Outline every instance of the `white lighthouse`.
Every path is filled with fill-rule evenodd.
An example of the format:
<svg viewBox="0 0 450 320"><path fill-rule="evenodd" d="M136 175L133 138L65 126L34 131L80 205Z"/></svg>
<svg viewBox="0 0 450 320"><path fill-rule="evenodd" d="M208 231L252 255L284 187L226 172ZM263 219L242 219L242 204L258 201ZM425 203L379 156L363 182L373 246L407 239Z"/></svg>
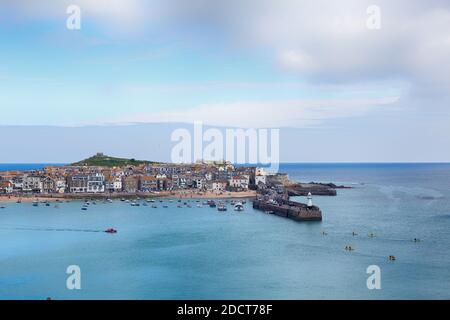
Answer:
<svg viewBox="0 0 450 320"><path fill-rule="evenodd" d="M312 196L311 192L309 192L307 197L308 201L307 205L308 207L312 207L313 205L312 200Z"/></svg>

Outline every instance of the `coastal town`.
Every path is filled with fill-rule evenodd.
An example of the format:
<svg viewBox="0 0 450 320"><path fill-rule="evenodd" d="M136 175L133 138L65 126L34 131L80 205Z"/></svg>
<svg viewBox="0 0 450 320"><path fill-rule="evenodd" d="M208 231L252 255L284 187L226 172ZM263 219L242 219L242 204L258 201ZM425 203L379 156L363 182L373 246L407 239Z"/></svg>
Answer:
<svg viewBox="0 0 450 320"><path fill-rule="evenodd" d="M221 198L252 198L253 207L262 211L275 214L296 220L322 220L320 209L312 204L311 194L328 195L336 195L335 186L311 183L307 184L292 183L287 175L282 173L270 174L263 168L254 166L237 166L225 161L200 161L190 164L157 163L155 162L130 160L108 157L101 152L86 160L75 164L59 166L48 166L38 170L14 171L0 172L0 200L7 201L56 201L63 199L97 199L166 197L177 198L206 198L210 199ZM290 195L308 195L308 203L304 204L290 201Z"/></svg>
<svg viewBox="0 0 450 320"><path fill-rule="evenodd" d="M227 194L235 196L243 195L248 196L254 196L257 188L265 188L267 181L268 174L263 168L251 167L236 167L227 161L217 162L199 162L191 164L154 163L139 163L135 165L115 166L74 165L56 166L48 166L40 170L0 172L0 194L5 195L41 197L48 196L60 197L93 196L101 196L116 197L136 195L185 195L193 193L197 196L210 195L218 196ZM92 158L108 158L101 152Z"/></svg>

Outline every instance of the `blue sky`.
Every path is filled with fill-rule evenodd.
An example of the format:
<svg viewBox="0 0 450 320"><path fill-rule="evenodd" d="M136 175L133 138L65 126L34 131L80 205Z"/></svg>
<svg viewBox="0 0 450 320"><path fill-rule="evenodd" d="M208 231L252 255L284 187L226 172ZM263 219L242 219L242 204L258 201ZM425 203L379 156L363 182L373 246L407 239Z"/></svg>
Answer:
<svg viewBox="0 0 450 320"><path fill-rule="evenodd" d="M88 1L17 0L1 2L0 19L0 126L61 126L66 127L130 125L134 123L174 123L199 121L221 127L270 127L293 130L309 130L308 139L315 139L310 133L319 130L348 140L348 131L359 137L379 140L382 156L374 157L376 161L401 161L415 158L425 161L450 161L450 151L434 151L449 142L450 62L450 5L444 1L378 1L381 12L381 30L369 30L366 25L368 1L345 0L338 5L332 1L254 0L234 1L177 0L159 1L130 0ZM66 24L68 4L80 5L82 30L67 30ZM348 156L341 159L351 161L366 161L364 146L347 150ZM429 156L413 156L419 142ZM302 160L302 156L291 154L287 160ZM321 156L317 161L334 161ZM65 161L54 156L51 161ZM399 149L393 143L403 142Z"/></svg>

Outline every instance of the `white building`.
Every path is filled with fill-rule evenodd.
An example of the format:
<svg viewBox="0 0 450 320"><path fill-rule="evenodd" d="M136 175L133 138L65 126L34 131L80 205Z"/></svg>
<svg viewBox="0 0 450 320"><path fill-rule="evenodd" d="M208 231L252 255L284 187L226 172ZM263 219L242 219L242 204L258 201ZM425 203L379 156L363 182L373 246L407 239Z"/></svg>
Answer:
<svg viewBox="0 0 450 320"><path fill-rule="evenodd" d="M255 185L257 186L262 183L263 184L265 185L266 184L266 180L267 172L263 169L265 168L256 168L255 175Z"/></svg>
<svg viewBox="0 0 450 320"><path fill-rule="evenodd" d="M60 177L55 179L55 188L56 192L61 194L66 192L65 191L67 186L66 179L64 177Z"/></svg>
<svg viewBox="0 0 450 320"><path fill-rule="evenodd" d="M37 192L41 193L43 190L43 181L42 177L38 176L25 176L23 179L23 191L26 192Z"/></svg>
<svg viewBox="0 0 450 320"><path fill-rule="evenodd" d="M211 189L214 191L225 191L227 186L227 182L226 181L218 180L213 180L211 183Z"/></svg>
<svg viewBox="0 0 450 320"><path fill-rule="evenodd" d="M231 188L240 189L248 189L249 185L249 176L247 175L242 175L240 176L235 176L230 178L229 180L229 184Z"/></svg>
<svg viewBox="0 0 450 320"><path fill-rule="evenodd" d="M9 194L13 192L13 183L9 181L2 181L4 182L0 182L0 194L3 193Z"/></svg>
<svg viewBox="0 0 450 320"><path fill-rule="evenodd" d="M105 178L103 174L101 173L96 173L93 175L89 175L87 183L87 192L90 193L101 193L105 192Z"/></svg>

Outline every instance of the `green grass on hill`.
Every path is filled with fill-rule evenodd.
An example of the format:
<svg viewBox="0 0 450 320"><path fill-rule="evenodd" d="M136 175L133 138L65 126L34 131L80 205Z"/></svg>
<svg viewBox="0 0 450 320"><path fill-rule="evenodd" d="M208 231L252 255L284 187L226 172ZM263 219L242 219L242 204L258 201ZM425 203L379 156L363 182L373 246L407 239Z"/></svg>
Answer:
<svg viewBox="0 0 450 320"><path fill-rule="evenodd" d="M145 160L128 159L122 158L112 157L105 155L96 155L81 161L71 164L73 166L93 166L116 167L121 167L130 165L135 166L143 164L153 164L158 162L147 161Z"/></svg>

